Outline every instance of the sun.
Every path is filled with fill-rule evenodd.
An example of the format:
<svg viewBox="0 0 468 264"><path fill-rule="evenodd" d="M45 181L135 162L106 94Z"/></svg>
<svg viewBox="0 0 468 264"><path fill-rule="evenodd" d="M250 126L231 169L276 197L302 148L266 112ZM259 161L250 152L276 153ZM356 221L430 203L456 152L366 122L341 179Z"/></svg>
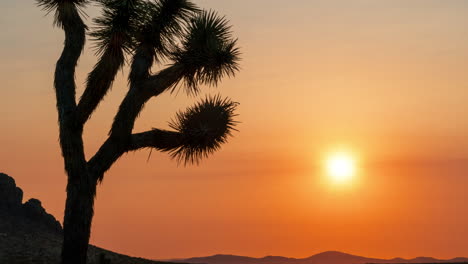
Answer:
<svg viewBox="0 0 468 264"><path fill-rule="evenodd" d="M344 153L335 153L328 158L326 164L326 169L329 176L336 182L341 183L346 182L352 179L355 173L356 169L356 164L355 160L351 155Z"/></svg>

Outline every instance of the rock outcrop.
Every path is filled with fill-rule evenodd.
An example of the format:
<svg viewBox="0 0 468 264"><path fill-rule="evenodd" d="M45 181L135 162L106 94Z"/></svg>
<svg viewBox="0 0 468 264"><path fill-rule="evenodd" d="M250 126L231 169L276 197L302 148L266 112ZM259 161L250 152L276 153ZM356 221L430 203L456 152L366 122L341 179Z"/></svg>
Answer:
<svg viewBox="0 0 468 264"><path fill-rule="evenodd" d="M42 206L40 201L36 199L31 199L23 204L23 212L25 217L31 220L35 223L39 225L47 228L51 231L58 233L62 232L62 228L60 222L56 220L54 216L50 214L48 214Z"/></svg>
<svg viewBox="0 0 468 264"><path fill-rule="evenodd" d="M6 233L26 231L34 233L36 231L41 232L45 231L59 234L62 232L62 228L59 222L43 208L40 201L36 199L29 199L26 203L22 204L23 196L23 191L18 187L17 187L14 179L6 174L0 173L0 233Z"/></svg>
<svg viewBox="0 0 468 264"><path fill-rule="evenodd" d="M16 186L15 180L7 175L0 172L0 212L18 213L21 209L22 204L23 194L22 190Z"/></svg>

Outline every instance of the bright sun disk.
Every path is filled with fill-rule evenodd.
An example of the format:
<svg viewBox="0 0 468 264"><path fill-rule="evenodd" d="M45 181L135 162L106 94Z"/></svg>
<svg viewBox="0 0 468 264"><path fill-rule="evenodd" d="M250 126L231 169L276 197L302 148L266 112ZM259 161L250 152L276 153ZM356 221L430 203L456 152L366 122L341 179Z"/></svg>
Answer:
<svg viewBox="0 0 468 264"><path fill-rule="evenodd" d="M339 153L340 154L335 154L328 158L326 166L328 174L334 181L339 182L345 182L349 180L354 176L355 170L355 162L353 158L347 154Z"/></svg>

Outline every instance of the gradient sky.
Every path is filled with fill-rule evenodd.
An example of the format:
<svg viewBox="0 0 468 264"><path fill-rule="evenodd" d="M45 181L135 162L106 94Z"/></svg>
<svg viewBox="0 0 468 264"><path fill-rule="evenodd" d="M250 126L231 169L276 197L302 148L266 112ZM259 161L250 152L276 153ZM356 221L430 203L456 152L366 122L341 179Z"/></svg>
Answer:
<svg viewBox="0 0 468 264"><path fill-rule="evenodd" d="M224 253L254 256L277 255L304 257L326 250L336 250L373 257L412 257L424 255L445 258L468 255L468 73L468 0L297 0L288 2L275 0L195 0L201 7L215 9L229 18L243 51L242 70L235 79L227 79L217 88L204 88L205 93L226 95L241 103L239 110L240 130L223 149L199 166L180 167L166 155L154 152L147 163L149 151L127 154L107 173L103 184L99 187L91 243L122 253L150 258L188 257ZM52 82L54 65L61 50L64 34L52 26L52 18L35 7L33 1L1 0L0 59L0 170L14 177L27 198L39 198L47 210L62 220L66 180L59 150L57 120ZM114 113L126 91L125 70L119 77L112 91L87 125L85 136L87 156L91 156L105 139ZM178 97L167 93L151 101L137 122L136 131L142 131L155 127L167 128L167 122L179 110L197 101L180 93ZM332 186L323 175L322 161L333 149L346 149L359 159L358 173L351 184L340 187ZM88 45L77 72L78 93L82 92L84 79L96 60ZM91 17L99 13L96 7L86 10Z"/></svg>

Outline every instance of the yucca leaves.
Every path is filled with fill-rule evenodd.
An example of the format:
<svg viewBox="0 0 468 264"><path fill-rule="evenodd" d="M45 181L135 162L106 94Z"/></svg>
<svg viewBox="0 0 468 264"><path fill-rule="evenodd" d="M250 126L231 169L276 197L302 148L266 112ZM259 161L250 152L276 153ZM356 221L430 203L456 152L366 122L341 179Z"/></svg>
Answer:
<svg viewBox="0 0 468 264"><path fill-rule="evenodd" d="M38 6L42 7L47 13L54 12L54 25L59 27L63 27L65 23L71 25L69 24L76 22L77 17L80 9L90 1L88 0L36 0Z"/></svg>
<svg viewBox="0 0 468 264"><path fill-rule="evenodd" d="M170 127L181 134L181 139L178 147L170 151L171 155L179 162L188 163L198 163L201 158L206 157L220 148L222 143L226 143L227 139L231 134L237 122L234 119L235 115L234 111L239 104L228 99L224 99L219 96L207 97L197 104L189 108L184 112L179 112L174 120L170 123Z"/></svg>
<svg viewBox="0 0 468 264"><path fill-rule="evenodd" d="M97 54L102 55L107 50L122 50L129 53L134 49L134 32L138 30L145 21L145 15L147 11L146 6L148 5L146 2L138 0L98 0L97 2L101 4L103 8L101 17L95 18L94 20L95 26L90 34L96 43Z"/></svg>
<svg viewBox="0 0 468 264"><path fill-rule="evenodd" d="M148 2L147 9L147 17L148 19L137 34L137 41L142 45L150 45L154 50L154 59L158 62L162 62L170 53L176 44L178 38L183 35L183 31L186 25L190 20L199 10L194 3L188 0L161 0Z"/></svg>
<svg viewBox="0 0 468 264"><path fill-rule="evenodd" d="M224 76L233 76L239 69L240 52L237 46L237 40L232 37L231 27L225 18L218 16L214 11L204 11L192 19L186 30L186 34L183 38L181 47L171 54L171 58L175 64L183 65L184 73L183 77L188 93L198 93L200 84L216 85Z"/></svg>
<svg viewBox="0 0 468 264"><path fill-rule="evenodd" d="M136 83L144 79L149 77L150 70L154 63L159 63L163 62L175 45L176 41L180 36L185 24L198 10L194 4L187 0L160 0L158 1L149 1L147 7L145 19L147 18L139 31L135 33L137 45L133 56L129 78L131 83Z"/></svg>
<svg viewBox="0 0 468 264"><path fill-rule="evenodd" d="M89 0L37 0L38 5L48 12L55 10L59 7L58 6L65 4L72 4L80 6L82 6L89 2Z"/></svg>

